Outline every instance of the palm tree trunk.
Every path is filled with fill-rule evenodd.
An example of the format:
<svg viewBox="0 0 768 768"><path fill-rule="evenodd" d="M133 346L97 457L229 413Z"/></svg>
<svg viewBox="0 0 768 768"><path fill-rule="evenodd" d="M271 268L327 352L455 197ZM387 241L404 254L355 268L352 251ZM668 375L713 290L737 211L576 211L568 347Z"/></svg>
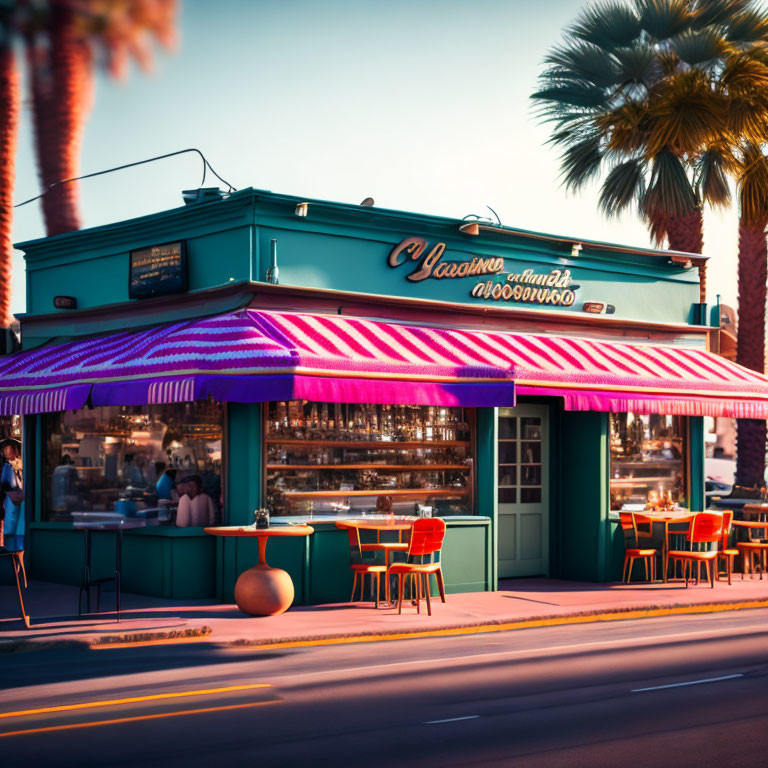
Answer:
<svg viewBox="0 0 768 768"><path fill-rule="evenodd" d="M19 77L15 64L14 53L10 42L4 42L0 47L0 324L4 326L11 322L10 306L13 253L12 237L13 197L15 178L15 162L17 143L19 115Z"/></svg>
<svg viewBox="0 0 768 768"><path fill-rule="evenodd" d="M766 285L768 257L765 229L768 223L768 219L754 224L739 223L738 292L738 304L739 312L736 362L754 371L764 372L765 356L765 329ZM751 487L761 487L764 483L766 444L766 420L742 419L737 422L737 459L736 484Z"/></svg>
<svg viewBox="0 0 768 768"><path fill-rule="evenodd" d="M668 217L664 224L667 235L669 250L700 254L703 248L703 216L701 208L697 208L684 217Z"/></svg>
<svg viewBox="0 0 768 768"><path fill-rule="evenodd" d="M53 183L78 176L81 141L90 98L91 76L91 59L88 47L78 34L75 14L71 0L53 0L51 4L47 47L33 46L30 51L31 83L38 167L43 188L47 189ZM56 186L41 199L48 236L80 229L77 182Z"/></svg>

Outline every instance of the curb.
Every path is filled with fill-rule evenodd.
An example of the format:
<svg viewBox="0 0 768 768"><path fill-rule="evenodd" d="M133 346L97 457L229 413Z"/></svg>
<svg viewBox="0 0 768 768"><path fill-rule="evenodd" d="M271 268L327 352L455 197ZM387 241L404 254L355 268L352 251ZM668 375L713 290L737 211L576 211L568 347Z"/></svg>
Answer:
<svg viewBox="0 0 768 768"><path fill-rule="evenodd" d="M198 642L212 642L228 648L247 650L253 649L266 650L312 647L479 634L568 625L653 618L676 615L688 615L768 608L768 599L729 602L680 605L582 612L511 621L502 619L480 623L456 624L425 630L381 632L340 633L318 637L289 637L259 641L242 638L231 641L216 641L212 627L206 626L160 632L137 632L93 638L42 639L38 640L15 639L0 643L0 655L63 647L75 647L97 650L132 648L159 645L174 645Z"/></svg>
<svg viewBox="0 0 768 768"><path fill-rule="evenodd" d="M139 632L92 637L48 639L42 638L37 640L21 638L0 642L0 655L5 654L18 653L55 648L84 648L92 650L102 650L106 649L168 644L178 644L195 642L208 641L213 631L209 625L181 630L174 630L159 632Z"/></svg>
<svg viewBox="0 0 768 768"><path fill-rule="evenodd" d="M600 612L584 612L562 616L552 616L526 620L489 622L406 632L346 634L331 635L320 638L290 638L266 641L253 641L243 638L226 644L231 647L245 649L259 649L266 650L402 640L478 634L555 626L651 618L677 615L714 613L753 609L768 608L768 599L737 602L674 606L659 608L624 609Z"/></svg>

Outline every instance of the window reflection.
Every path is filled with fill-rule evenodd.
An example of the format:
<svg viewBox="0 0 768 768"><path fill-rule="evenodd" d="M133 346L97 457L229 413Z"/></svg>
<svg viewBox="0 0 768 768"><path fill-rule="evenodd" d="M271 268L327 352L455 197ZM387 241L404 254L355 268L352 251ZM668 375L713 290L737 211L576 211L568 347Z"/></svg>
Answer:
<svg viewBox="0 0 768 768"><path fill-rule="evenodd" d="M610 414L610 490L612 510L642 508L650 503L685 504L685 417L655 414L643 415L631 413Z"/></svg>
<svg viewBox="0 0 768 768"><path fill-rule="evenodd" d="M46 497L43 512L44 520L71 520L74 512L121 512L128 515L153 516L151 510L169 507L168 522L175 522L176 501L185 496L192 502L199 496L207 510L211 510L205 496L210 498L214 518L221 519L222 486L221 478L223 408L213 401L151 406L111 406L45 415L44 432L47 436L44 473Z"/></svg>

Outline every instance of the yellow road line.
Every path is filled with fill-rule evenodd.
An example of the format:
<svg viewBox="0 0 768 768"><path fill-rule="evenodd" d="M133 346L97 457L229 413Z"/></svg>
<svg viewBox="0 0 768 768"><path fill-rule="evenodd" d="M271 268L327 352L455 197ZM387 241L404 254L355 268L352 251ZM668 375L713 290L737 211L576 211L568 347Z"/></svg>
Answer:
<svg viewBox="0 0 768 768"><path fill-rule="evenodd" d="M141 702L225 693L273 687L269 684L249 684L235 686L156 694L118 699L96 701L11 712L0 713L0 718L8 718L85 709L89 708L113 706Z"/></svg>
<svg viewBox="0 0 768 768"><path fill-rule="evenodd" d="M78 729L99 726L118 724L163 718L196 714L208 713L276 704L280 701L269 701L267 702L251 702L239 704L179 711L136 716L91 722L51 726L0 733L0 738L7 737L55 731Z"/></svg>
<svg viewBox="0 0 768 768"><path fill-rule="evenodd" d="M160 645L163 644L176 644L200 642L211 642L211 636L209 632L207 635L171 638L165 637L161 637L157 639L151 639L132 641L120 641L112 642L96 641L89 643L89 649L94 650L104 650L129 647L133 648Z"/></svg>
<svg viewBox="0 0 768 768"><path fill-rule="evenodd" d="M441 637L455 635L467 635L563 625L627 620L689 614L710 613L748 609L768 608L768 599L759 601L749 601L681 606L665 608L642 609L546 618L503 623L397 633L387 633L293 641L260 644L237 643L231 647L251 650L265 650L401 640Z"/></svg>

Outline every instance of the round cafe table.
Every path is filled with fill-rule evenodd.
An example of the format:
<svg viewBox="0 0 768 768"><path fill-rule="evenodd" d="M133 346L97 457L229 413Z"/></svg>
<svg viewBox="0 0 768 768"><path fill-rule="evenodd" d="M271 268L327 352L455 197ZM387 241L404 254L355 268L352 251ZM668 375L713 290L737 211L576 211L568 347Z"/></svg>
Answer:
<svg viewBox="0 0 768 768"><path fill-rule="evenodd" d="M312 527L304 525L284 525L259 529L252 526L221 526L204 528L205 533L216 536L231 537L256 537L258 541L258 561L256 565L245 571L239 576L234 589L235 601L242 612L256 616L267 616L280 614L290 607L295 596L294 586L289 574L284 570L270 567L266 560L266 550L267 542L270 537L291 537L311 535L315 531Z"/></svg>
<svg viewBox="0 0 768 768"><path fill-rule="evenodd" d="M680 509L658 510L647 509L636 513L636 518L642 525L643 519L655 523L659 523L664 525L664 533L662 541L662 551L663 581L667 582L669 539L670 532L669 529L670 524L685 523L689 523L696 517L696 512L692 512L686 509Z"/></svg>
<svg viewBox="0 0 768 768"><path fill-rule="evenodd" d="M360 530L366 530L377 531L376 543L361 544L361 551L384 551L385 567L389 569L390 559L390 554L397 551L408 552L409 544L402 542L402 532L412 528L415 517L383 516L379 518L372 517L348 519L341 521L341 525L356 528ZM398 532L397 542L381 542L381 532ZM391 604L391 589L388 576L385 580L385 600L387 604Z"/></svg>

